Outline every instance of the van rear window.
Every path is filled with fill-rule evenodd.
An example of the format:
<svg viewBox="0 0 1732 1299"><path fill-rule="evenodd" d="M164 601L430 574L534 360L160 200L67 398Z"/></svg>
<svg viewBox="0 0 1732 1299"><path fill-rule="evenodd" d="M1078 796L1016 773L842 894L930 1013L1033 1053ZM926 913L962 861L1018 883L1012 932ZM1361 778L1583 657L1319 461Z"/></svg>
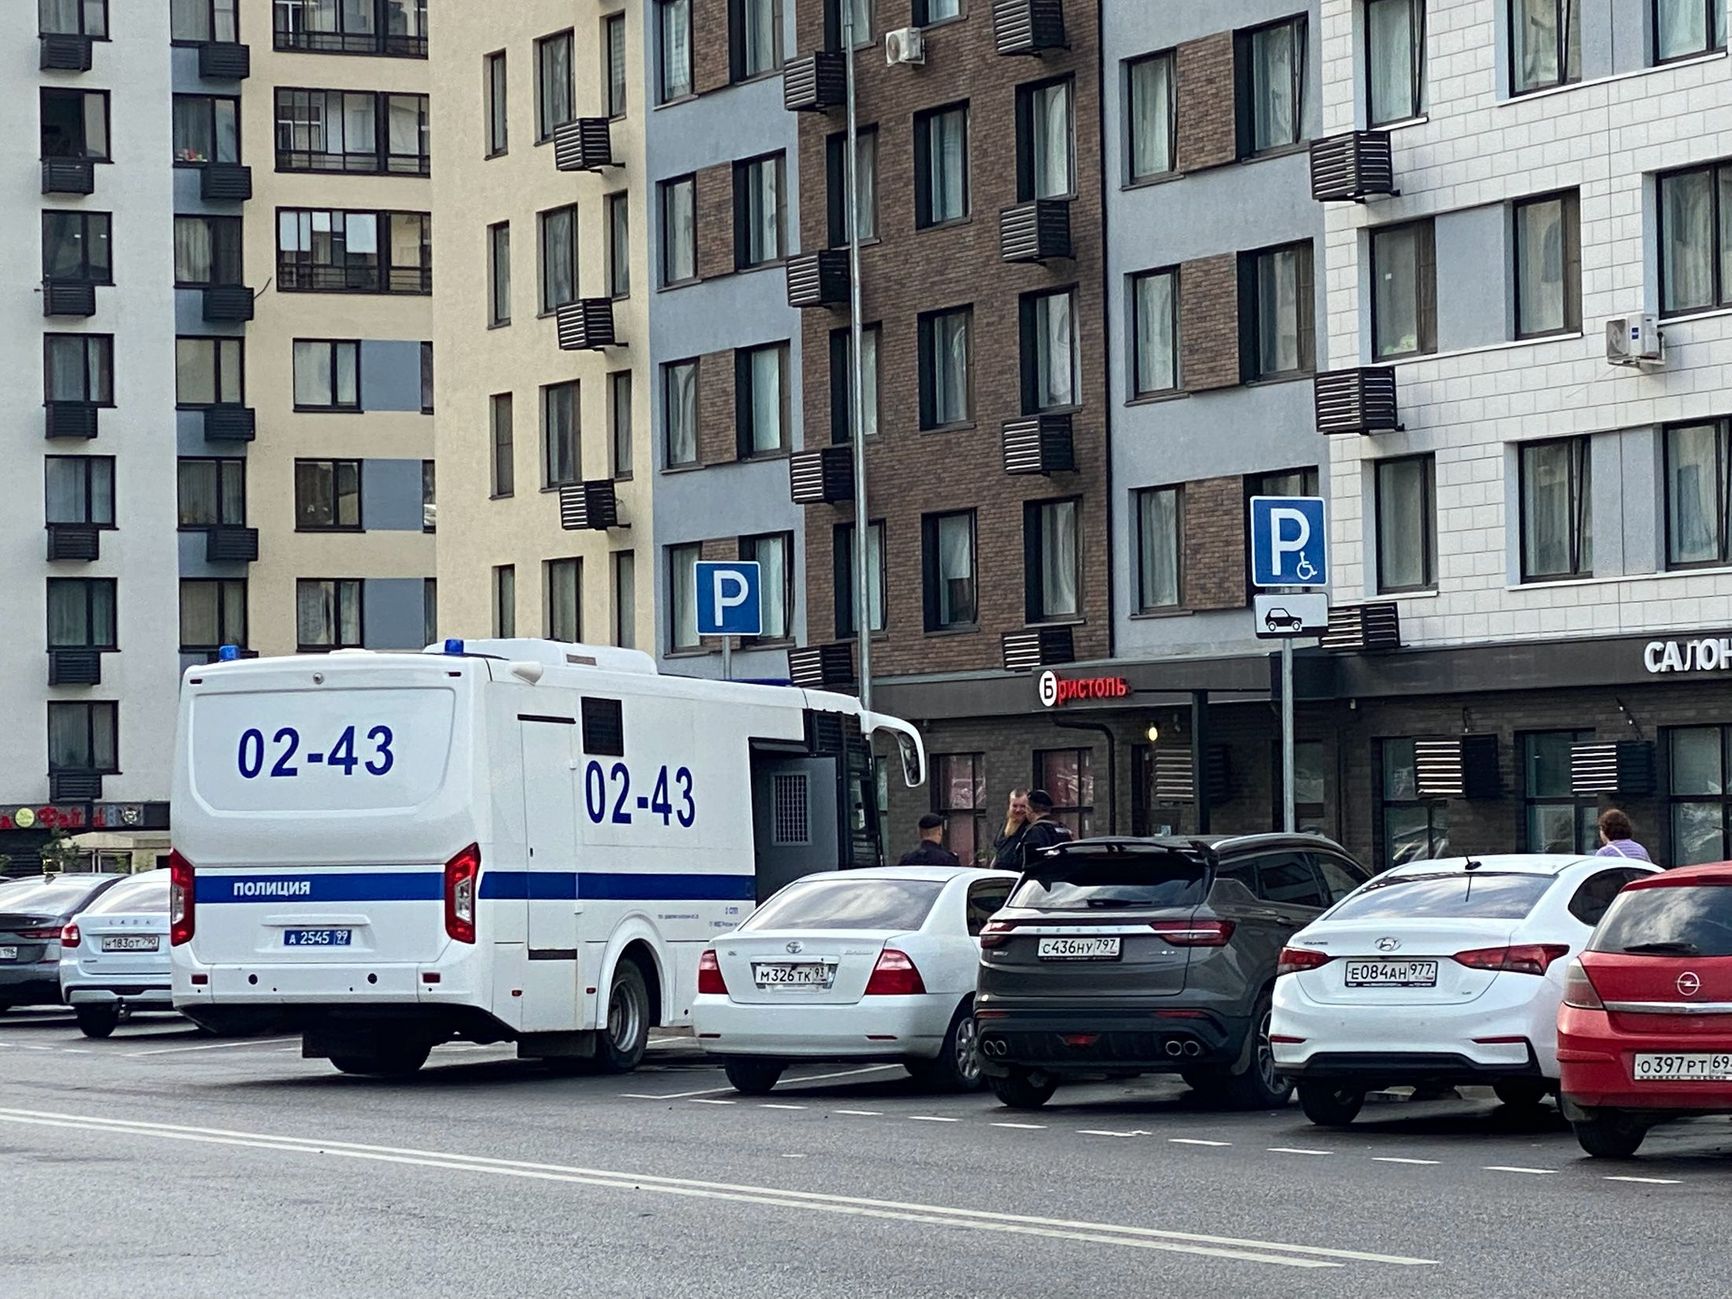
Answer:
<svg viewBox="0 0 1732 1299"><path fill-rule="evenodd" d="M1359 891L1330 913L1330 920L1394 918L1519 920L1526 917L1556 880L1543 874L1449 873L1384 877Z"/></svg>
<svg viewBox="0 0 1732 1299"><path fill-rule="evenodd" d="M782 889L741 926L742 930L784 929L915 930L921 927L944 886L938 881L865 879L842 876L798 881Z"/></svg>
<svg viewBox="0 0 1732 1299"><path fill-rule="evenodd" d="M1207 866L1179 856L1079 859L1070 854L1062 863L1043 864L1025 874L1007 904L1012 907L1049 910L1150 909L1181 908L1199 905L1206 895Z"/></svg>
<svg viewBox="0 0 1732 1299"><path fill-rule="evenodd" d="M1708 886L1700 887L1657 887L1623 892L1615 900L1592 939L1589 949L1601 952L1625 952L1663 956L1732 956L1732 886Z"/></svg>

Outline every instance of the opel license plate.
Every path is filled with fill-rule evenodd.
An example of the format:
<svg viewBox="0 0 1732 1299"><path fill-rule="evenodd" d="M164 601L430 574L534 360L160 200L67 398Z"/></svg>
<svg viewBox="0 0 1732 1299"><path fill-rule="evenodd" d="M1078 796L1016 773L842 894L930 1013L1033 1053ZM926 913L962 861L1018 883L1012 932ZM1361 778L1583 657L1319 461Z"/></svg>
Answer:
<svg viewBox="0 0 1732 1299"><path fill-rule="evenodd" d="M1719 1082L1732 1081L1732 1053L1704 1052L1681 1052L1677 1053L1635 1053L1633 1074L1636 1081Z"/></svg>
<svg viewBox="0 0 1732 1299"><path fill-rule="evenodd" d="M158 935L114 935L102 937L100 949L104 952L121 952L142 951L154 952L159 950L160 940Z"/></svg>
<svg viewBox="0 0 1732 1299"><path fill-rule="evenodd" d="M827 988L833 984L835 966L820 962L789 962L763 963L753 962L754 981L761 987L784 986L809 986Z"/></svg>
<svg viewBox="0 0 1732 1299"><path fill-rule="evenodd" d="M1431 988L1437 986L1438 962L1434 960L1370 960L1346 962L1345 983L1348 988Z"/></svg>
<svg viewBox="0 0 1732 1299"><path fill-rule="evenodd" d="M325 929L303 928L291 928L284 931L284 946L321 947L346 947L352 944L352 930L347 928L329 928Z"/></svg>
<svg viewBox="0 0 1732 1299"><path fill-rule="evenodd" d="M1122 941L1120 935L1098 935L1094 936L1065 936L1043 937L1038 940L1037 955L1040 960L1116 960L1120 958Z"/></svg>

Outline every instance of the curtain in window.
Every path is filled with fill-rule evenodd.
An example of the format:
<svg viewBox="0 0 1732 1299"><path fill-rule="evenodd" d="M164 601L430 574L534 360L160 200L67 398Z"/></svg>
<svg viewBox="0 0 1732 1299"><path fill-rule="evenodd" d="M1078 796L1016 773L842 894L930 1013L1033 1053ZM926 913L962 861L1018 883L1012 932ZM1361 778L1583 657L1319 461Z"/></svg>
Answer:
<svg viewBox="0 0 1732 1299"><path fill-rule="evenodd" d="M1421 262L1422 226L1410 225L1378 232L1373 236L1375 337L1376 354L1380 358L1408 354L1420 350L1422 344L1420 299L1423 268Z"/></svg>
<svg viewBox="0 0 1732 1299"><path fill-rule="evenodd" d="M335 404L334 395L331 348L328 343L297 341L293 345L294 400L296 405L317 407Z"/></svg>
<svg viewBox="0 0 1732 1299"><path fill-rule="evenodd" d="M370 34L376 31L374 0L342 0L343 17L342 22L343 30L351 34Z"/></svg>
<svg viewBox="0 0 1732 1299"><path fill-rule="evenodd" d="M674 648L694 648L700 643L697 628L697 601L695 565L699 556L699 548L695 546L680 546L669 550L670 584L672 589L671 628Z"/></svg>
<svg viewBox="0 0 1732 1299"><path fill-rule="evenodd" d="M789 602L790 581L786 537L761 537L753 543L750 558L759 562L762 597L762 638L767 639L786 639L792 635Z"/></svg>
<svg viewBox="0 0 1732 1299"><path fill-rule="evenodd" d="M940 582L939 605L940 623L945 626L974 621L976 617L972 522L968 516L956 515L943 517L938 524L938 569Z"/></svg>
<svg viewBox="0 0 1732 1299"><path fill-rule="evenodd" d="M865 431L868 437L878 433L879 371L878 354L879 332L875 327L861 330L861 383L864 412ZM851 409L849 413L849 428L853 428L856 413ZM847 383L847 373L845 369L843 383Z"/></svg>
<svg viewBox="0 0 1732 1299"><path fill-rule="evenodd" d="M693 464L697 459L697 417L696 406L697 366L688 362L668 366L665 372L664 417L667 434L667 456L669 465Z"/></svg>
<svg viewBox="0 0 1732 1299"><path fill-rule="evenodd" d="M1722 557L1722 436L1720 426L1710 423L1670 429L1667 434L1668 561L1675 565L1715 562Z"/></svg>
<svg viewBox="0 0 1732 1299"><path fill-rule="evenodd" d="M867 593L868 615L871 630L877 631L885 629L884 529L882 524L873 524L867 528L867 573L868 589Z"/></svg>
<svg viewBox="0 0 1732 1299"><path fill-rule="evenodd" d="M1298 370L1302 364L1300 314L1298 298L1298 253L1290 249L1263 255L1258 262L1258 310L1260 358L1260 373L1265 375Z"/></svg>
<svg viewBox="0 0 1732 1299"><path fill-rule="evenodd" d="M668 283L691 279L695 274L694 182L688 180L668 184L665 189L664 238L666 242L664 276Z"/></svg>
<svg viewBox="0 0 1732 1299"><path fill-rule="evenodd" d="M1179 580L1179 544L1178 493L1174 488L1141 492L1138 499L1139 605L1144 610L1175 606L1180 603Z"/></svg>
<svg viewBox="0 0 1732 1299"><path fill-rule="evenodd" d="M1373 125L1403 120L1419 113L1420 51L1415 24L1415 0L1372 0L1367 9L1369 52L1369 99L1370 119Z"/></svg>
<svg viewBox="0 0 1732 1299"><path fill-rule="evenodd" d="M1377 471L1378 585L1380 590L1415 589L1429 583L1428 560L1430 541L1426 531L1429 512L1426 497L1426 461L1416 458L1380 463Z"/></svg>
<svg viewBox="0 0 1732 1299"><path fill-rule="evenodd" d="M576 230L575 211L569 208L543 215L543 307L548 310L576 301Z"/></svg>
<svg viewBox="0 0 1732 1299"><path fill-rule="evenodd" d="M217 584L208 581L182 580L180 584L179 617L180 644L184 647L210 647L220 644Z"/></svg>
<svg viewBox="0 0 1732 1299"><path fill-rule="evenodd" d="M50 335L44 338L45 354L46 399L50 401L83 401L101 399L95 395L101 377L87 369L86 336ZM90 360L95 363L97 350L93 345L90 350Z"/></svg>
<svg viewBox="0 0 1732 1299"><path fill-rule="evenodd" d="M1656 0L1657 34L1657 54L1660 59L1669 59L1707 51L1711 37L1705 0Z"/></svg>
<svg viewBox="0 0 1732 1299"><path fill-rule="evenodd" d="M1519 328L1525 334L1562 330L1566 323L1564 203L1560 200L1526 203L1516 208L1516 231L1518 262L1518 306Z"/></svg>
<svg viewBox="0 0 1732 1299"><path fill-rule="evenodd" d="M630 289L629 201L624 193L612 198L607 206L610 220L610 291L615 294L628 294Z"/></svg>
<svg viewBox="0 0 1732 1299"><path fill-rule="evenodd" d="M1130 65L1128 74L1130 161L1130 177L1134 180L1164 173L1173 169L1171 60L1164 56L1141 60Z"/></svg>
<svg viewBox="0 0 1732 1299"><path fill-rule="evenodd" d="M111 724L96 722L108 710L80 703L50 703L48 722L49 763L51 768L89 769L112 765L113 737ZM109 759L105 763L92 746L92 730L100 729L97 746Z"/></svg>
<svg viewBox="0 0 1732 1299"><path fill-rule="evenodd" d="M546 443L546 483L550 486L576 482L579 478L577 390L575 384L566 384L545 389L544 423Z"/></svg>
<svg viewBox="0 0 1732 1299"><path fill-rule="evenodd" d="M661 42L663 99L674 99L692 93L692 78L690 16L690 0L661 0Z"/></svg>
<svg viewBox="0 0 1732 1299"><path fill-rule="evenodd" d="M766 71L776 66L778 7L774 0L746 0L747 22L745 60L745 71L749 75Z"/></svg>
<svg viewBox="0 0 1732 1299"><path fill-rule="evenodd" d="M624 112L626 101L626 84L625 51L626 37L625 20L622 14L617 18L609 20L606 25L607 42L608 101L610 116Z"/></svg>
<svg viewBox="0 0 1732 1299"><path fill-rule="evenodd" d="M238 120L235 101L225 99L212 100L215 136L214 140L215 150L214 157L217 162L239 163Z"/></svg>
<svg viewBox="0 0 1732 1299"><path fill-rule="evenodd" d="M549 583L549 637L555 641L576 642L580 639L580 596L579 592L580 570L578 560L563 560L549 563L547 567Z"/></svg>
<svg viewBox="0 0 1732 1299"><path fill-rule="evenodd" d="M935 318L932 327L932 339L934 406L934 423L943 424L964 421L968 415L968 331L966 314L957 312Z"/></svg>
<svg viewBox="0 0 1732 1299"><path fill-rule="evenodd" d="M1037 344L1040 360L1037 388L1037 403L1043 410L1076 405L1074 387L1075 367L1072 324L1071 297L1069 293L1047 295L1037 300L1035 313L1038 335Z"/></svg>
<svg viewBox="0 0 1732 1299"><path fill-rule="evenodd" d="M1044 506L1041 510L1041 613L1048 619L1080 616L1079 569L1079 527L1077 502L1067 501Z"/></svg>
<svg viewBox="0 0 1732 1299"><path fill-rule="evenodd" d="M1067 195L1073 192L1071 145L1072 136L1071 113L1071 87L1068 82L1047 87L1037 93L1034 103L1034 191L1037 198Z"/></svg>
<svg viewBox="0 0 1732 1299"><path fill-rule="evenodd" d="M752 250L755 262L773 260L781 255L781 167L778 159L768 159L753 165L753 188L751 196Z"/></svg>
<svg viewBox="0 0 1732 1299"><path fill-rule="evenodd" d="M1661 248L1661 270L1664 289L1663 307L1671 312L1712 305L1714 301L1714 243L1712 174L1705 170L1662 178L1660 185L1662 217Z"/></svg>
<svg viewBox="0 0 1732 1299"><path fill-rule="evenodd" d="M39 0L39 31L43 33L70 34L80 34L79 11L82 0Z"/></svg>
<svg viewBox="0 0 1732 1299"><path fill-rule="evenodd" d="M1592 572L1591 497L1590 463L1585 443L1573 440L1523 448L1524 546L1526 577L1535 578Z"/></svg>
<svg viewBox="0 0 1732 1299"><path fill-rule="evenodd" d="M300 644L311 646L328 646L336 643L336 611L334 607L334 585L315 581L302 581L297 586L297 639Z"/></svg>
<svg viewBox="0 0 1732 1299"><path fill-rule="evenodd" d="M931 200L931 218L934 223L961 218L965 214L964 185L966 167L965 148L965 110L953 110L931 118L930 169L929 187Z"/></svg>
<svg viewBox="0 0 1732 1299"><path fill-rule="evenodd" d="M176 162L206 163L212 160L215 146L212 136L211 100L199 97L174 96L172 108L173 155Z"/></svg>
<svg viewBox="0 0 1732 1299"><path fill-rule="evenodd" d="M96 521L87 518L85 468L90 462L81 458L61 457L48 457L45 464L45 522L50 523L83 523Z"/></svg>
<svg viewBox="0 0 1732 1299"><path fill-rule="evenodd" d="M177 282L189 284L210 284L213 277L213 249L212 228L204 219L196 217L176 217L174 224L174 239L175 277Z"/></svg>
<svg viewBox="0 0 1732 1299"><path fill-rule="evenodd" d="M878 136L875 130L857 134L856 170L858 234L862 241L877 237L878 198L877 193L877 152Z"/></svg>
<svg viewBox="0 0 1732 1299"><path fill-rule="evenodd" d="M1168 273L1139 276L1134 283L1135 389L1138 395L1171 390L1177 386L1174 289L1176 276Z"/></svg>
<svg viewBox="0 0 1732 1299"><path fill-rule="evenodd" d="M1300 84L1303 50L1297 23L1288 22L1258 32L1253 35L1252 103L1254 147L1259 150L1294 144L1300 137L1300 108L1298 90Z"/></svg>
<svg viewBox="0 0 1732 1299"><path fill-rule="evenodd" d="M752 438L751 449L755 452L778 451L783 446L782 429L782 349L773 347L756 350L750 360Z"/></svg>
<svg viewBox="0 0 1732 1299"><path fill-rule="evenodd" d="M87 587L83 581L50 579L47 585L47 635L49 648L77 648L104 643L91 635Z"/></svg>

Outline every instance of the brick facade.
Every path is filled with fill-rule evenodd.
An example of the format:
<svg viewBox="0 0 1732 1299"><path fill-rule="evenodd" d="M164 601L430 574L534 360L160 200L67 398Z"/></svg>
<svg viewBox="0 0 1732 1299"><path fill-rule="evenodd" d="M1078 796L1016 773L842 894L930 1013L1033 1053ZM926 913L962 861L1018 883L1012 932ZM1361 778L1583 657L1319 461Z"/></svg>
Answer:
<svg viewBox="0 0 1732 1299"><path fill-rule="evenodd" d="M1191 482L1184 485L1182 504L1183 596L1185 606L1193 610L1236 609L1246 605L1245 494L1243 478L1233 476Z"/></svg>
<svg viewBox="0 0 1732 1299"><path fill-rule="evenodd" d="M733 196L733 166L731 162L704 168L696 173L694 203L696 243L696 267L699 278L707 279L732 273L735 269L734 201Z"/></svg>
<svg viewBox="0 0 1732 1299"><path fill-rule="evenodd" d="M729 32L729 0L690 0L692 44L693 89L700 94L726 87L731 80L731 42ZM659 16L652 11L652 18Z"/></svg>
<svg viewBox="0 0 1732 1299"><path fill-rule="evenodd" d="M732 349L706 354L699 360L697 413L699 462L704 465L732 462L738 458L735 357Z"/></svg>
<svg viewBox="0 0 1732 1299"><path fill-rule="evenodd" d="M1242 381L1239 351L1238 254L1226 253L1184 263L1179 270L1180 322L1180 387L1189 392L1235 386Z"/></svg>
<svg viewBox="0 0 1732 1299"><path fill-rule="evenodd" d="M1175 64L1177 116L1176 161L1180 172L1192 172L1233 162L1238 154L1234 91L1235 77L1235 35L1229 30L1181 44L1176 51Z"/></svg>

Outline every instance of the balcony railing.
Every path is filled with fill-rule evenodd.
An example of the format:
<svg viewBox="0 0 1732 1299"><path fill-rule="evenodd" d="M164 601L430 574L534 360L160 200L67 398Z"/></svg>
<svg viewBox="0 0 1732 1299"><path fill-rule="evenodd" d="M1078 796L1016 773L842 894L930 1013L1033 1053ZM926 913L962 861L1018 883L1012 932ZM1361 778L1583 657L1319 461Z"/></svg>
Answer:
<svg viewBox="0 0 1732 1299"><path fill-rule="evenodd" d="M213 563L250 563L258 560L259 546L259 533L257 528L232 525L219 525L207 529L206 560Z"/></svg>
<svg viewBox="0 0 1732 1299"><path fill-rule="evenodd" d="M94 315L96 310L96 285L94 281L84 280L58 280L50 279L44 281L42 288L44 317L89 317Z"/></svg>
<svg viewBox="0 0 1732 1299"><path fill-rule="evenodd" d="M43 195L88 195L94 193L95 165L92 160L81 158L48 158L43 160L41 190Z"/></svg>
<svg viewBox="0 0 1732 1299"><path fill-rule="evenodd" d="M60 648L49 650L48 685L99 685L102 677L101 651L93 648Z"/></svg>
<svg viewBox="0 0 1732 1299"><path fill-rule="evenodd" d="M254 319L254 293L250 287L242 285L212 285L202 289L202 318L208 323L243 323Z"/></svg>
<svg viewBox="0 0 1732 1299"><path fill-rule="evenodd" d="M103 782L103 773L90 770L65 769L49 772L50 798L52 802L87 802L99 800L102 796Z"/></svg>
<svg viewBox="0 0 1732 1299"><path fill-rule="evenodd" d="M256 420L253 408L236 404L219 404L203 408L203 433L206 440L216 442L249 442L254 440L256 435Z"/></svg>
<svg viewBox="0 0 1732 1299"><path fill-rule="evenodd" d="M350 152L286 149L276 149L276 169L281 172L328 174L430 176L430 154L400 154L378 151Z"/></svg>
<svg viewBox="0 0 1732 1299"><path fill-rule="evenodd" d="M74 401L50 400L45 403L46 427L46 437L50 439L75 438L88 440L96 437L98 432L98 404L90 401Z"/></svg>
<svg viewBox="0 0 1732 1299"><path fill-rule="evenodd" d="M207 201L246 201L252 197L252 173L250 167L242 164L223 162L208 162L201 167L200 186L201 198Z"/></svg>
<svg viewBox="0 0 1732 1299"><path fill-rule="evenodd" d="M428 52L427 37L396 33L355 33L301 30L289 30L279 27L274 32L274 48L279 51L379 56L426 59Z"/></svg>
<svg viewBox="0 0 1732 1299"><path fill-rule="evenodd" d="M93 41L90 37L74 34L42 34L40 39L39 70L82 72L92 68Z"/></svg>
<svg viewBox="0 0 1732 1299"><path fill-rule="evenodd" d="M233 42L207 42L198 46L198 62L200 78L225 81L246 80L250 75L250 50L247 45Z"/></svg>
<svg viewBox="0 0 1732 1299"><path fill-rule="evenodd" d="M46 527L47 535L47 559L51 561L94 561L100 558L100 541L101 529L91 524L48 523Z"/></svg>
<svg viewBox="0 0 1732 1299"><path fill-rule="evenodd" d="M277 267L277 286L280 291L297 292L336 292L422 295L431 294L431 267L396 267L323 265L279 260Z"/></svg>

